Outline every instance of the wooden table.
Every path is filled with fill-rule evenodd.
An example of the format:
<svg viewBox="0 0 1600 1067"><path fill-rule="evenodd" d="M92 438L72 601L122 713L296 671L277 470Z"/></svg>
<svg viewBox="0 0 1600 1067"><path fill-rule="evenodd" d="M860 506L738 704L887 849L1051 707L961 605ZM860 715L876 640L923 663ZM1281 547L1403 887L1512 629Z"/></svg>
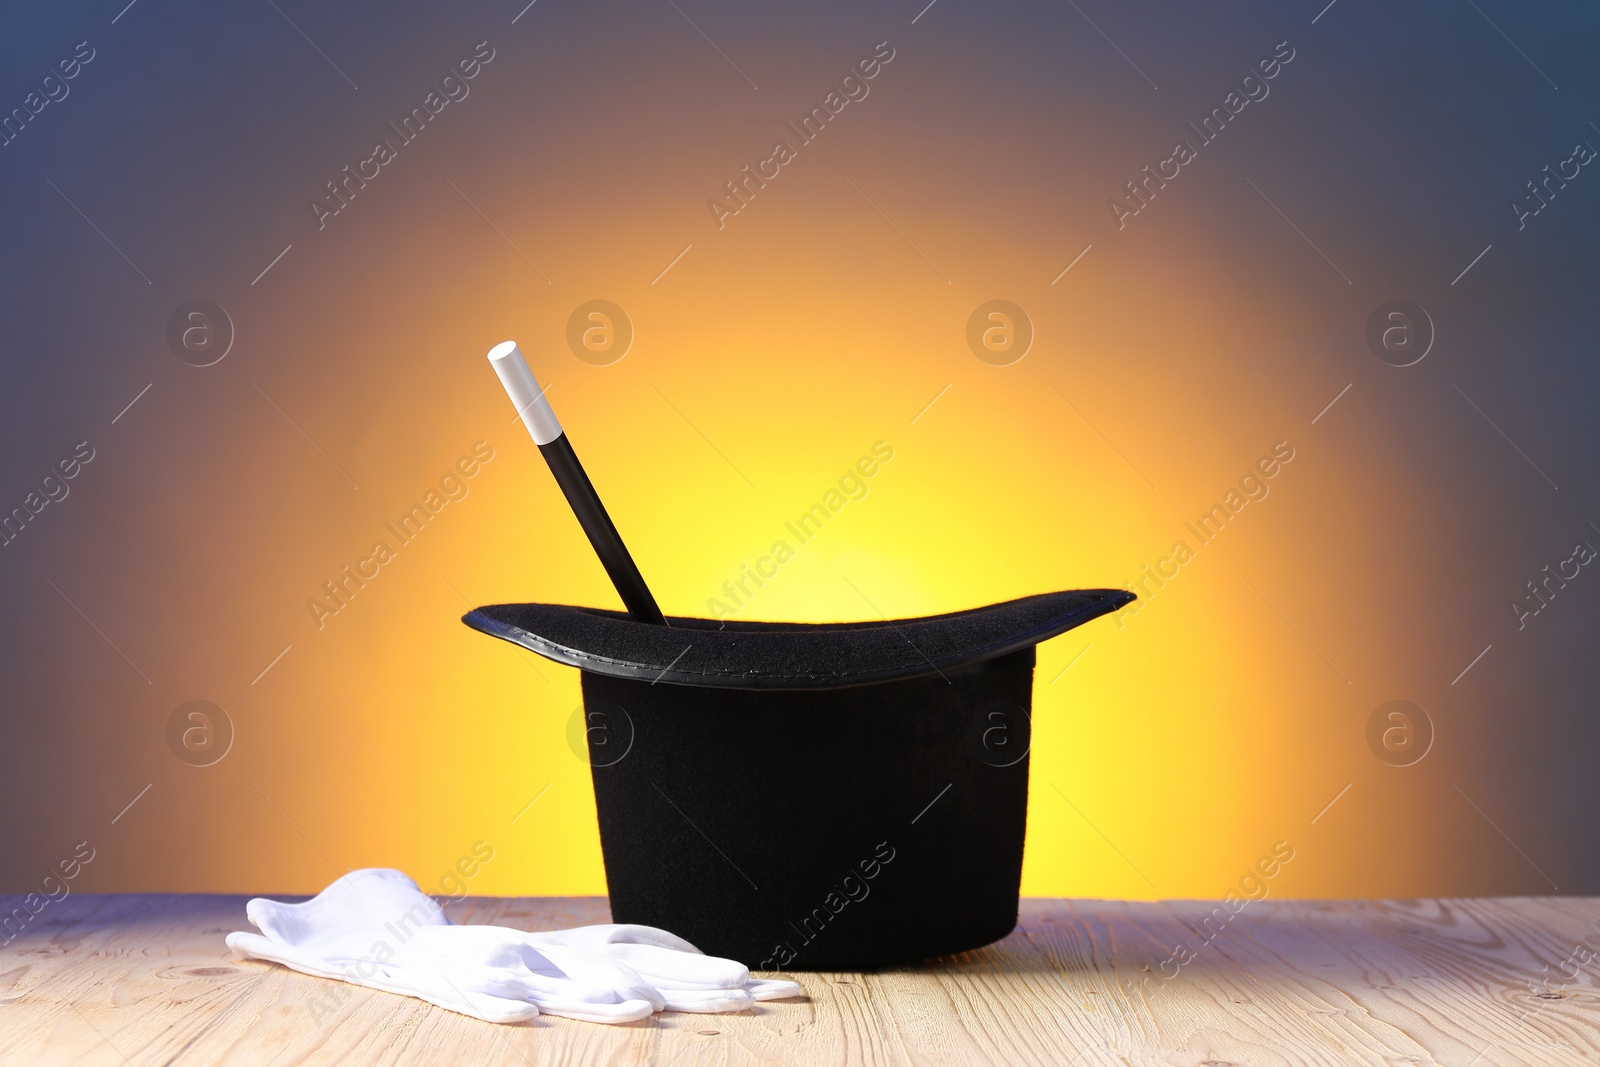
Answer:
<svg viewBox="0 0 1600 1067"><path fill-rule="evenodd" d="M1019 930L998 945L934 963L874 973L798 973L807 996L728 1016L668 1014L611 1028L545 1016L521 1027L485 1024L414 1000L303 976L272 965L232 960L222 935L245 925L242 896L76 896L48 905L0 955L0 1063L93 1065L490 1064L1159 1064L1180 1067L1286 1064L1437 1064L1465 1067L1596 1062L1600 1050L1600 898L1253 903L1223 923L1211 904L1025 900ZM603 899L482 899L451 908L455 921L554 928L607 920Z"/></svg>

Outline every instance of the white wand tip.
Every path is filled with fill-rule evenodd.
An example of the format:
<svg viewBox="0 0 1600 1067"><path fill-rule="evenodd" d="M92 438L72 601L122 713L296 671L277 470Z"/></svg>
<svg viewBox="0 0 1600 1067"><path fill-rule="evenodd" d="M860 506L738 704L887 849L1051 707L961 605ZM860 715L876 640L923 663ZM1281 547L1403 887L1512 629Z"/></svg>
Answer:
<svg viewBox="0 0 1600 1067"><path fill-rule="evenodd" d="M488 358L522 420L538 445L546 445L562 435L562 428L515 341L508 340L494 346L488 353Z"/></svg>

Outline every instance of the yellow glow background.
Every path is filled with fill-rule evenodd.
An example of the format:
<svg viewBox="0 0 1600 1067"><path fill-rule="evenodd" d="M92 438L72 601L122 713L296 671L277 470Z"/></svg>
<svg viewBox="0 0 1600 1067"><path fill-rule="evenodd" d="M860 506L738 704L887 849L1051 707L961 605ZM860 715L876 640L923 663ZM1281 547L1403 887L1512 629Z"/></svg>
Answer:
<svg viewBox="0 0 1600 1067"><path fill-rule="evenodd" d="M319 233L299 201L370 139L370 115L269 203L295 252L231 305L241 341L223 364L171 380L104 515L121 536L120 558L94 564L111 589L90 611L152 678L146 688L103 648L62 700L115 709L95 735L82 790L110 811L154 781L92 869L96 888L311 892L348 867L400 866L428 888L480 838L497 853L470 885L475 894L588 894L605 892L588 768L567 745L578 674L468 630L457 618L475 604L522 600L617 606L615 595L483 356L495 341L518 339L665 612L694 615L880 439L895 458L757 596L741 618L816 621L928 615L1055 589L1123 586L1185 539L1197 556L1135 614L1095 621L1039 648L1025 893L1098 897L1221 896L1280 839L1297 850L1272 887L1277 895L1402 895L1531 888L1449 792L1451 768L1473 758L1449 725L1471 709L1447 684L1481 641L1418 606L1449 589L1452 565L1396 531L1448 528L1451 513L1422 460L1397 458L1418 429L1388 417L1381 390L1402 389L1364 349L1359 327L1384 292L1347 286L1238 180L1233 168L1292 141L1296 71L1121 233L1103 204L1139 166L1164 154L1181 115L1041 89L1023 105L986 77L989 43L921 45L906 32L872 90L719 232L704 204L881 35L868 28L782 46L743 26L725 44L764 72L751 92L714 56L624 48L592 69L509 37L466 101ZM306 604L481 439L496 455L424 532L319 631ZM234 750L214 768L183 767L166 752L160 731L173 706L199 696L222 704L238 727ZM1366 751L1366 716L1393 696L1428 707L1441 738L1421 765L1392 769ZM993 297L1021 304L1037 332L1027 357L1006 368L983 364L965 346L967 315ZM567 314L594 297L625 307L637 336L620 363L591 367L565 349ZM1186 528L1283 439L1297 454L1211 545ZM1383 250L1308 206L1299 221L1350 263L1379 260ZM803 803L808 783L773 782L773 798L728 798L783 833L783 803ZM263 258L255 246L237 254L242 278ZM555 107L552 85L587 78ZM1311 419L1349 382L1354 388L1313 426Z"/></svg>

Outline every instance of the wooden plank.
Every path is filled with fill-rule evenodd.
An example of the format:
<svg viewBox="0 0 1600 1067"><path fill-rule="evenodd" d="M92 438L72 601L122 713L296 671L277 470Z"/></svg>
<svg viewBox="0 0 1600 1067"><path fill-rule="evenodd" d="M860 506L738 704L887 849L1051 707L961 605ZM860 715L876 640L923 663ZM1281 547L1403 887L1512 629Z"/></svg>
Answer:
<svg viewBox="0 0 1600 1067"><path fill-rule="evenodd" d="M484 1024L407 998L302 976L276 966L232 960L221 938L244 923L242 896L78 896L50 905L0 953L0 1062L7 1064L288 1064L689 1065L765 1064L1240 1065L1446 1064L1455 1067L1568 1064L1600 1060L1600 900L1589 898L1342 902L1258 902L1234 914L1208 902L1024 901L1019 930L995 946L930 963L878 972L797 974L807 997L726 1016L669 1014L613 1028L547 1017L521 1027ZM606 920L603 899L483 899L450 906L453 919L546 930Z"/></svg>

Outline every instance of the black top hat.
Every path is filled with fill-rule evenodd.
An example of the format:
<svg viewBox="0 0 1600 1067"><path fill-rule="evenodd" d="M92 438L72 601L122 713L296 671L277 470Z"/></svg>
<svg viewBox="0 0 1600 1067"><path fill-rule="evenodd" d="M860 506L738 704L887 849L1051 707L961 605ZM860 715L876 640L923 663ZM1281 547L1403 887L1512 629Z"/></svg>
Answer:
<svg viewBox="0 0 1600 1067"><path fill-rule="evenodd" d="M1062 591L928 618L835 624L728 622L663 616L515 342L493 347L488 357L600 559L629 613L537 603L480 607L464 617L466 624L581 670L583 706L573 722L591 767L613 919L667 928L707 950L764 969L859 968L966 950L1003 937L1015 927L1026 816L1032 675L1036 644L1132 601L1123 590Z"/></svg>
<svg viewBox="0 0 1600 1067"><path fill-rule="evenodd" d="M711 952L766 969L833 969L882 965L973 948L1005 936L1015 926L1026 813L1034 645L1132 601L1123 589L1049 593L939 616L854 623L798 624L671 618L669 626L649 625L617 612L560 605L508 604L480 607L463 617L469 626L582 670L583 719L614 921L666 927Z"/></svg>

